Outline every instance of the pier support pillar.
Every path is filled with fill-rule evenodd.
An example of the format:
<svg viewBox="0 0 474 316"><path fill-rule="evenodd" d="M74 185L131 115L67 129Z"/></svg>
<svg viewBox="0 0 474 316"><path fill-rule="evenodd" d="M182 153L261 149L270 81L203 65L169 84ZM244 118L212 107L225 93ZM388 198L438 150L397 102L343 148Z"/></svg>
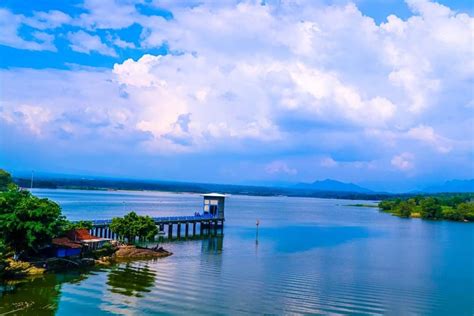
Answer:
<svg viewBox="0 0 474 316"><path fill-rule="evenodd" d="M186 222L185 227L185 237L187 238L189 234L188 235L189 231L189 224L190 223Z"/></svg>
<svg viewBox="0 0 474 316"><path fill-rule="evenodd" d="M197 235L196 234L196 222L194 222L193 225L193 236Z"/></svg>
<svg viewBox="0 0 474 316"><path fill-rule="evenodd" d="M168 238L171 239L172 237L173 229L173 225L174 224L170 223L168 225Z"/></svg>
<svg viewBox="0 0 474 316"><path fill-rule="evenodd" d="M178 240L181 236L181 223L178 223L177 226L177 234Z"/></svg>

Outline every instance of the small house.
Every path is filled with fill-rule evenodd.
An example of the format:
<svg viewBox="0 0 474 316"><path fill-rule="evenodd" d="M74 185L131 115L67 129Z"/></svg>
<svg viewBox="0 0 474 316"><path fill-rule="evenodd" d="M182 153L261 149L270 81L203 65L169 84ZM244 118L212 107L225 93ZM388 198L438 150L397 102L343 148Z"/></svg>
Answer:
<svg viewBox="0 0 474 316"><path fill-rule="evenodd" d="M79 243L74 242L67 237L62 237L58 238L53 238L52 243L53 255L60 258L67 257L77 257L81 255L83 246Z"/></svg>
<svg viewBox="0 0 474 316"><path fill-rule="evenodd" d="M91 235L87 229L75 229L70 231L66 234L68 238L74 242L81 244L89 250L93 250L101 248L105 243L110 242L111 239L103 238Z"/></svg>

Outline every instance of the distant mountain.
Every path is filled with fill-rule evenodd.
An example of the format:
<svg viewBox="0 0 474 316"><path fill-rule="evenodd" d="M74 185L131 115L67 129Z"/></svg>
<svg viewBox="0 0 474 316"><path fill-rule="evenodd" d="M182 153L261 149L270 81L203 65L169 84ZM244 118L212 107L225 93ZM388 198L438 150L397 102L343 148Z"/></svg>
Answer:
<svg viewBox="0 0 474 316"><path fill-rule="evenodd" d="M330 179L320 181L316 181L312 183L300 183L294 186L295 188L302 189L318 191L335 192L343 192L366 193L373 193L373 191L362 187L352 183L346 183Z"/></svg>
<svg viewBox="0 0 474 316"><path fill-rule="evenodd" d="M444 192L448 193L459 192L474 192L474 179L469 179L471 180L453 180L447 181L443 184L435 186L431 186L424 189L423 192L432 193L440 193Z"/></svg>

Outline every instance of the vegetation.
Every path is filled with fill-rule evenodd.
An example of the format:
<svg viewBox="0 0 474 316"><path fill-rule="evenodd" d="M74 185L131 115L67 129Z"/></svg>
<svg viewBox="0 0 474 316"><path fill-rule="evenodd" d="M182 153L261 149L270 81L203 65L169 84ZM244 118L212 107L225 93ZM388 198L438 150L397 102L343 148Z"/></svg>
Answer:
<svg viewBox="0 0 474 316"><path fill-rule="evenodd" d="M9 187L10 186L14 185L13 182L11 175L9 173L2 169L0 169L0 191L6 191Z"/></svg>
<svg viewBox="0 0 474 316"><path fill-rule="evenodd" d="M15 252L15 259L23 252L31 250L36 250L50 242L53 237L63 230L63 227L66 222L64 218L61 214L61 210L58 204L48 199L41 199L32 195L29 191L21 190L17 187L11 187L0 195L0 239Z"/></svg>
<svg viewBox="0 0 474 316"><path fill-rule="evenodd" d="M6 246L2 240L0 240L0 278L3 276L5 269L8 265L7 260L7 250Z"/></svg>
<svg viewBox="0 0 474 316"><path fill-rule="evenodd" d="M429 219L434 220L443 219L457 221L474 221L474 203L471 201L474 196L470 193L464 194L448 194L433 196L417 196L403 200L399 198L395 199L388 199L380 202L379 207L381 211L387 212L398 216L407 218L412 217L420 217L424 219Z"/></svg>
<svg viewBox="0 0 474 316"><path fill-rule="evenodd" d="M63 228L63 232L67 232L71 230L78 229L85 229L89 230L92 229L93 225L92 221L86 221L80 220L82 221L74 222L65 221L62 230Z"/></svg>
<svg viewBox="0 0 474 316"><path fill-rule="evenodd" d="M122 218L119 217L113 218L110 227L112 231L128 241L128 243L132 243L137 236L141 240L152 240L158 234L158 230L152 218L148 216L139 216L134 212L130 212Z"/></svg>

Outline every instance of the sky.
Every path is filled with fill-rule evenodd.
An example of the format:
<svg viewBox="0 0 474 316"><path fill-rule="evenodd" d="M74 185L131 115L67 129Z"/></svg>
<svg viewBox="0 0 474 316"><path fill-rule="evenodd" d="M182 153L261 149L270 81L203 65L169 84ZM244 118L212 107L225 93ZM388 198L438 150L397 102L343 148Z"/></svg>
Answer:
<svg viewBox="0 0 474 316"><path fill-rule="evenodd" d="M0 4L0 166L15 173L37 171L54 173L237 184L281 184L307 182L329 178L359 184L375 190L408 191L450 180L474 178L474 7L469 1L385 0L338 1L322 0L215 1L119 0L23 1L4 0Z"/></svg>

